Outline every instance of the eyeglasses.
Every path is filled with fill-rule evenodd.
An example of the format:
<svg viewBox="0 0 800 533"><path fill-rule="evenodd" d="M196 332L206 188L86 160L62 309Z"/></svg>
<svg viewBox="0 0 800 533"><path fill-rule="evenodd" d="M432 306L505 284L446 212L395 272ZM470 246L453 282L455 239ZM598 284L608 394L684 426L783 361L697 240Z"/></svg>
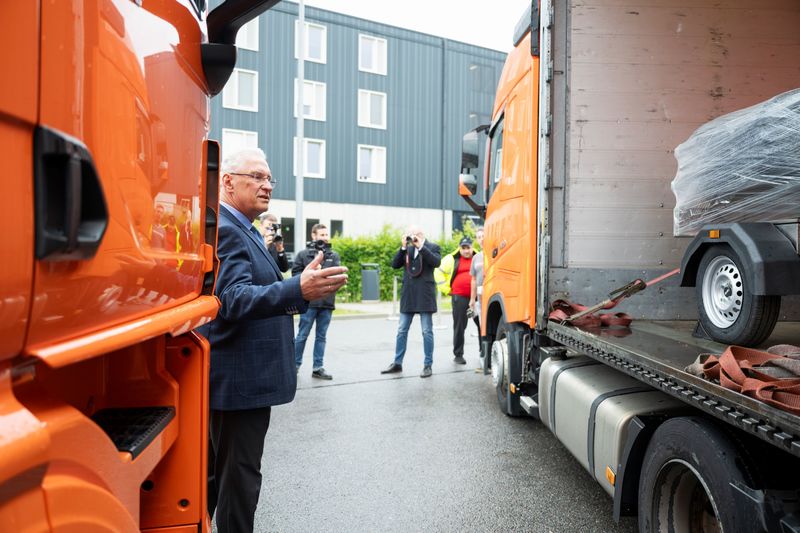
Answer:
<svg viewBox="0 0 800 533"><path fill-rule="evenodd" d="M233 175L244 176L248 177L252 179L260 186L264 185L267 183L274 187L277 183L277 180L269 176L259 174L247 173L242 173L228 172L228 174Z"/></svg>

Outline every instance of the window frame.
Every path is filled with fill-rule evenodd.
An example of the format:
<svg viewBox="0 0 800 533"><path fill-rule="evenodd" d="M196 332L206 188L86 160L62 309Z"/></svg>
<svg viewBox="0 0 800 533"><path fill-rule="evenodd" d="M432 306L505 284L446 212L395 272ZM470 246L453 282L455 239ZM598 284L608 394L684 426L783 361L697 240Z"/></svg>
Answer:
<svg viewBox="0 0 800 533"><path fill-rule="evenodd" d="M361 127L375 129L386 130L388 126L388 93L358 88L357 115L358 113L357 122L358 126ZM368 122L362 121L361 110L361 102L362 94L366 97L368 106L369 108L365 118L369 120L371 113L371 100L370 96L375 95L379 95L383 97L382 102L382 111L383 125L374 125Z"/></svg>
<svg viewBox="0 0 800 533"><path fill-rule="evenodd" d="M306 30L304 34L306 39L305 48L306 56L304 60L320 64L327 64L327 26L313 22L306 21L305 20ZM315 27L322 30L322 43L321 58L312 58L308 57L310 47L308 45L309 34L308 27ZM299 21L295 19L294 24L295 31L294 38L294 55L295 59L299 59Z"/></svg>
<svg viewBox="0 0 800 533"><path fill-rule="evenodd" d="M357 144L357 151L356 158L357 166L356 179L358 183L387 184L388 153L387 146L382 146L362 144ZM382 179L369 178L369 177L362 179L361 164L360 154L362 149L370 149L372 152L370 164L374 167L374 153L377 151L382 151L383 153Z"/></svg>
<svg viewBox="0 0 800 533"><path fill-rule="evenodd" d="M255 143L253 147L258 148L258 137L259 139L258 131L238 129L232 128L221 128L220 149L220 153L221 161L224 161L225 156L228 152L225 148L225 138L226 134L240 134L246 136L252 135L255 139Z"/></svg>
<svg viewBox="0 0 800 533"><path fill-rule="evenodd" d="M502 179L503 145L504 135L504 113L501 113L490 129L489 138L487 144L487 153L485 166L486 170L485 181L485 193L487 202L491 199L498 185ZM497 146L494 140L498 138L498 130L500 140L499 161L495 161L495 153ZM496 168L499 162L500 168Z"/></svg>
<svg viewBox="0 0 800 533"><path fill-rule="evenodd" d="M388 72L388 43L387 39L367 34L359 34L358 49L358 67L360 72L363 72L386 76ZM383 43L382 65L383 70L379 69L380 68L372 69L362 68L362 40L371 40L377 45L378 41Z"/></svg>
<svg viewBox="0 0 800 533"><path fill-rule="evenodd" d="M259 95L258 93L259 85L258 81L259 77L259 73L257 70L253 70L238 68L234 68L230 78L226 84L223 93L222 104L224 108L253 112L258 112L259 102ZM238 92L240 79L238 75L241 73L254 74L254 106L250 107L241 105L239 103L233 104L227 102L225 97L228 90L234 93L238 101ZM235 80L235 85L231 85L232 80Z"/></svg>
<svg viewBox="0 0 800 533"><path fill-rule="evenodd" d="M326 165L327 161L326 148L326 140L314 138L304 137L303 140L303 152L302 150L304 173L304 178L322 179L326 179ZM308 166L308 150L307 150L309 142L317 144L321 144L321 173L309 173ZM297 165L298 160L297 155L297 151L298 141L297 137L293 137L293 176L297 176L298 172Z"/></svg>
<svg viewBox="0 0 800 533"><path fill-rule="evenodd" d="M256 52L259 51L260 43L260 17L256 17L241 27L237 33L235 44L237 48ZM243 35L247 36L249 41L254 41L254 47L249 45L251 43L245 43Z"/></svg>
<svg viewBox="0 0 800 533"><path fill-rule="evenodd" d="M323 122L327 122L327 83L318 81L305 79L304 81L304 85L309 84L316 88L321 86L323 90L320 116L304 115L303 118L307 120L313 120ZM297 119L298 98L299 86L297 77L294 81L294 95L293 116ZM304 98L302 104L305 108ZM305 94L303 93L303 98Z"/></svg>

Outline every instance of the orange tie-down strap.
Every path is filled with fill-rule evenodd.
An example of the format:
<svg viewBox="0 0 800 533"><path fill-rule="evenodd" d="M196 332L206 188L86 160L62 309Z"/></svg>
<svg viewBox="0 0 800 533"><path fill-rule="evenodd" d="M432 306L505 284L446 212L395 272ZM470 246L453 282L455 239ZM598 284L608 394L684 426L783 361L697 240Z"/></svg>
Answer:
<svg viewBox="0 0 800 533"><path fill-rule="evenodd" d="M606 313L598 315L594 314L587 314L575 319L571 319L571 317L582 312L590 309L590 307L579 304L569 302L565 300L556 300L552 305L552 310L549 315L549 319L561 322L568 321L576 326L583 327L622 326L626 327L630 325L633 320L631 316L625 313ZM606 309L612 308L617 305L618 300L613 300L601 308Z"/></svg>
<svg viewBox="0 0 800 533"><path fill-rule="evenodd" d="M707 355L702 368L706 378L718 380L723 387L736 391L793 414L800 415L800 347L788 345L779 345L770 348L768 352L737 346L730 346L720 355Z"/></svg>
<svg viewBox="0 0 800 533"><path fill-rule="evenodd" d="M576 326L587 328L588 327L617 326L628 327L633 319L630 315L623 313L610 313L595 315L596 311L614 308L624 299L668 278L679 273L681 269L675 269L647 282L640 279L635 280L611 292L605 301L590 307L560 299L553 302L548 319L563 323L570 323Z"/></svg>

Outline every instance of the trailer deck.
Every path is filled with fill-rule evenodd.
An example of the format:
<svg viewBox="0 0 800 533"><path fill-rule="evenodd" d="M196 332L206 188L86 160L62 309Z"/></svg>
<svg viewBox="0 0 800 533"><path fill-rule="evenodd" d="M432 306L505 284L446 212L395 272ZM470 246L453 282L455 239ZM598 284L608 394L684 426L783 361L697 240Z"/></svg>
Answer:
<svg viewBox="0 0 800 533"><path fill-rule="evenodd" d="M696 360L700 353L721 354L727 346L709 340L693 337L695 321L635 321L630 328L616 329L584 329L552 322L548 323L548 337L578 352L616 368L653 387L671 395L700 410L747 432L800 458L800 417L685 372L684 368ZM767 345L794 344L800 337L800 322L779 322Z"/></svg>

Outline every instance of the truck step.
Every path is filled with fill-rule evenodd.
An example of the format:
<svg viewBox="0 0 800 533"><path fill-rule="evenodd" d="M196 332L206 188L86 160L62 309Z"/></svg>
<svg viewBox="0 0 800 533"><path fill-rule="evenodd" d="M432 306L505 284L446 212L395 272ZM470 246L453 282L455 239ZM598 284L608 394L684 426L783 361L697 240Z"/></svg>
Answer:
<svg viewBox="0 0 800 533"><path fill-rule="evenodd" d="M539 418L539 405L536 398L528 396L520 396L520 405L525 412L530 416L537 419Z"/></svg>
<svg viewBox="0 0 800 533"><path fill-rule="evenodd" d="M147 446L168 424L175 416L175 407L170 407L155 407L123 408L112 408L100 410L93 415L92 419L111 439L119 451L129 452L135 459Z"/></svg>

